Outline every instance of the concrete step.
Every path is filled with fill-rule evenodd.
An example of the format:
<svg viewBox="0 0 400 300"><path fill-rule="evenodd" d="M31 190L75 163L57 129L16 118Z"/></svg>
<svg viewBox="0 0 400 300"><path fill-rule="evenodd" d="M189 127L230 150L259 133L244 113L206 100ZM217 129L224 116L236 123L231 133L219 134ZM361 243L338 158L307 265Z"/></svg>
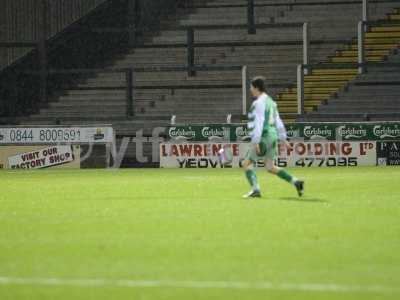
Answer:
<svg viewBox="0 0 400 300"><path fill-rule="evenodd" d="M75 94L73 95L65 95L58 97L59 102L60 101L70 101L74 102L87 101L96 101L104 104L108 102L116 103L117 102L122 102L126 100L126 95L105 95L103 96L99 94L88 95L86 94Z"/></svg>
<svg viewBox="0 0 400 300"><path fill-rule="evenodd" d="M216 109L228 109L236 107L236 108L240 108L242 99L240 95L230 99L224 100L212 98L210 101L200 100L196 98L183 100L184 99L172 101L162 101L164 102L159 101L155 103L155 108L165 108L188 109L192 109L197 111L197 109L202 109L206 108L208 111Z"/></svg>
<svg viewBox="0 0 400 300"><path fill-rule="evenodd" d="M378 102L378 99L397 99L400 97L400 93L398 92L390 92L382 93L372 90L363 93L356 91L357 92L352 92L342 91L338 93L338 99L343 98L345 97L351 99L349 98L359 99L372 98L377 100Z"/></svg>
<svg viewBox="0 0 400 300"><path fill-rule="evenodd" d="M42 109L40 112L41 115L44 114L48 117L61 117L80 116L84 118L89 114L92 117L102 116L107 117L107 116L114 117L126 117L126 108L120 108L122 109L117 108L112 110L110 109L105 109L99 110L98 107L91 107L87 106L86 109L78 107L75 107L70 110L64 109L57 109L53 108L47 109ZM31 116L34 117L36 116Z"/></svg>
<svg viewBox="0 0 400 300"><path fill-rule="evenodd" d="M195 15L216 15L220 16L222 15L229 16L234 15L247 14L247 7L221 7L217 8L211 7L213 8L196 8L195 13L190 15L190 16ZM285 10L287 9L282 7L276 6L271 6L267 8L265 7L258 7L255 11L255 15L265 15L265 13L275 14Z"/></svg>
<svg viewBox="0 0 400 300"><path fill-rule="evenodd" d="M175 80L179 81L182 80L186 80L195 81L209 79L219 79L222 77L228 80L232 80L237 78L241 76L241 70L234 71L228 70L226 71L197 71L195 76L188 76L187 72L136 72L134 80L139 83L143 81L156 80L162 81L163 80L169 80L167 81ZM106 81L125 82L126 80L124 76L122 77L117 74L112 74L100 74L95 78L89 78L86 82L98 81L96 82Z"/></svg>
<svg viewBox="0 0 400 300"><path fill-rule="evenodd" d="M354 107L352 106L361 107L390 107L399 109L400 107L400 99L396 101L385 99L379 99L379 101L375 99L371 99L367 100L354 98L342 98L338 99L333 99L329 100L329 106L343 106Z"/></svg>
<svg viewBox="0 0 400 300"><path fill-rule="evenodd" d="M202 79L196 80L184 80L180 81L174 80L162 80L164 81L153 79L155 80L151 80L140 82L141 87L149 87L163 86L161 87L169 86L172 88L178 86L182 87L186 86L199 85L199 86L204 85L214 85L233 84L233 83L237 84L241 84L240 78L237 79L237 82L232 82L223 78L219 80L215 79L215 80L206 79L200 80ZM95 88L104 86L100 83L94 81L92 82L83 83L76 86L79 88ZM109 87L118 87L117 83L113 84L109 82Z"/></svg>
<svg viewBox="0 0 400 300"><path fill-rule="evenodd" d="M271 41L272 38L275 42L282 41L301 41L301 28L272 28L270 29L258 29L257 34L251 35L247 34L247 29L212 30L198 31L195 32L195 42L199 43L204 42L234 42L232 41L241 42ZM154 37L152 41L155 44L167 44L186 43L186 36L185 32L179 31L171 31L169 32L165 32L160 36Z"/></svg>
<svg viewBox="0 0 400 300"><path fill-rule="evenodd" d="M84 96L88 96L97 98L114 99L121 99L126 97L126 90L99 90L101 91L95 90L65 90L65 96L77 96L79 97ZM134 97L141 97L149 95L153 96L154 95L163 95L167 93L171 93L170 89L149 89L145 90L134 90Z"/></svg>
<svg viewBox="0 0 400 300"><path fill-rule="evenodd" d="M113 101L106 102L90 101L82 101L77 103L76 101L62 101L64 102L60 102L50 103L50 104L48 109L59 110L64 110L62 109L69 110L74 109L79 110L96 109L102 111L108 111L124 109L126 108L126 101L117 101L119 102ZM46 109L41 110L45 112Z"/></svg>
<svg viewBox="0 0 400 300"><path fill-rule="evenodd" d="M364 86L356 85L358 86L351 85L349 88L348 92L353 92L353 91L360 94L367 93L372 93L376 94L377 93L381 95L390 94L400 94L400 86L396 85L388 85L390 86L384 85L370 85Z"/></svg>
<svg viewBox="0 0 400 300"><path fill-rule="evenodd" d="M115 68L132 68L155 67L170 67L183 66L187 64L187 56L179 58L172 61L161 61L157 61L157 59L151 62L151 58L140 58L130 57L126 59L122 59L114 63L113 66ZM205 60L208 58L202 58L201 59Z"/></svg>
<svg viewBox="0 0 400 300"><path fill-rule="evenodd" d="M359 83L378 82L384 83L385 82L397 81L393 76L394 74L390 72L386 73L379 73L369 74L368 77L358 79L356 82ZM399 75L400 73L400 72L398 73Z"/></svg>
<svg viewBox="0 0 400 300"><path fill-rule="evenodd" d="M363 107L359 106L349 107L342 106L332 107L329 105L325 105L327 106L322 106L318 107L318 112L325 113L393 113L393 109L397 109L389 107L387 108L375 107Z"/></svg>

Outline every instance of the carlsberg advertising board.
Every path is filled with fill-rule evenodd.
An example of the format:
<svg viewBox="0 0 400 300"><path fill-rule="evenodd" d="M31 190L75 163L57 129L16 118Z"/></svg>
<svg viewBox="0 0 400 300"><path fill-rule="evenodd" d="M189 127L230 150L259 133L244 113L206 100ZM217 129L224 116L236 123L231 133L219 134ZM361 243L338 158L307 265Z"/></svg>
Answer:
<svg viewBox="0 0 400 300"><path fill-rule="evenodd" d="M227 142L232 141L240 141L244 140L248 137L247 128L245 124L207 124L203 125L181 125L171 126L167 128L166 133L167 137L172 141L216 141L223 141Z"/></svg>
<svg viewBox="0 0 400 300"><path fill-rule="evenodd" d="M286 127L289 139L309 141L307 140L367 141L400 140L400 122L367 122L363 123L302 123L288 124ZM246 124L207 124L201 125L197 124L195 125L180 125L168 127L166 133L168 138L172 141L189 141L193 142L198 141L214 141L239 142L249 140Z"/></svg>
<svg viewBox="0 0 400 300"><path fill-rule="evenodd" d="M394 140L400 140L400 122L392 122L388 123L299 123L288 125L287 128L288 137L293 139L316 140L359 141L364 141L368 140L373 141L380 141L389 139Z"/></svg>

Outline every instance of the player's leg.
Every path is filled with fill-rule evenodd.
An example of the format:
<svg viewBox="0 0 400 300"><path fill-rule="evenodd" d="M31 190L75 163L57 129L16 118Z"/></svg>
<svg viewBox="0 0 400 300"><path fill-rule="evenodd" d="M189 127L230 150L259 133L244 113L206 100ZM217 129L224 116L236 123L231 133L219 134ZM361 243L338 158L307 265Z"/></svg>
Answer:
<svg viewBox="0 0 400 300"><path fill-rule="evenodd" d="M278 176L278 177L291 184L295 187L297 191L299 196L302 196L304 192L304 181L300 180L294 176L293 176L288 172L286 170L276 166L271 158L267 158L265 161L266 167L268 171L269 172L273 174Z"/></svg>
<svg viewBox="0 0 400 300"><path fill-rule="evenodd" d="M251 191L243 196L243 197L248 198L255 197L259 197L261 196L260 189L257 179L256 170L255 172L254 165L255 161L257 161L257 156L252 146L251 145L242 163L242 166L245 171L246 178L248 181L251 187Z"/></svg>
<svg viewBox="0 0 400 300"><path fill-rule="evenodd" d="M277 139L273 138L271 139L266 141L267 143L267 150L265 162L266 167L268 172L272 173L272 174L276 175L283 180L295 186L299 196L302 196L304 192L304 182L293 176L288 172L286 170L279 167L275 165L274 161L277 156Z"/></svg>

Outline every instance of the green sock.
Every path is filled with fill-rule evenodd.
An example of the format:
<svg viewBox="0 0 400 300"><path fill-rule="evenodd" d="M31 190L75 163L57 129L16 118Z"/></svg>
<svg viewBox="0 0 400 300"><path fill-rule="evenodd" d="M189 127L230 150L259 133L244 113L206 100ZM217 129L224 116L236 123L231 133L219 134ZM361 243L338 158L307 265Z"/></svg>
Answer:
<svg viewBox="0 0 400 300"><path fill-rule="evenodd" d="M253 190L259 190L259 186L257 181L257 177L255 171L252 169L248 169L250 170L246 170L245 175L246 173L246 177Z"/></svg>
<svg viewBox="0 0 400 300"><path fill-rule="evenodd" d="M283 169L281 169L277 174L278 177L288 182L289 183L294 184L294 183L297 179L289 174L288 172Z"/></svg>

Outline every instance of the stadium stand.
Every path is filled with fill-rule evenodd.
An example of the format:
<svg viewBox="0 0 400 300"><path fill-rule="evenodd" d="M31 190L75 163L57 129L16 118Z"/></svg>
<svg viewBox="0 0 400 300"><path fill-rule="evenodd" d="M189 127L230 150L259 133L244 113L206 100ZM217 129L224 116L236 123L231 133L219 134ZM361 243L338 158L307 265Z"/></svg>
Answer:
<svg viewBox="0 0 400 300"><path fill-rule="evenodd" d="M306 121L358 121L381 120L398 120L400 117L400 80L400 59L399 54L393 54L388 57L387 61L377 65L372 65L367 67L367 72L359 76L354 80L346 84L343 89L337 92L335 96L329 99L325 105L320 105L317 111L306 114L300 119Z"/></svg>
<svg viewBox="0 0 400 300"><path fill-rule="evenodd" d="M164 20L162 24L163 30L156 36L147 38L142 46L131 49L120 58L116 58L108 65L113 68L179 66L185 65L186 53L185 44L186 32L182 26L197 26L195 41L200 44L194 61L198 65L216 65L221 66L248 65L250 76L257 74L265 74L271 87L278 87L271 90L273 95L280 91L279 87L294 85L296 73L296 65L300 63L302 58L301 27L297 26L264 28L258 29L256 35L249 35L243 27L237 29L232 26L246 24L246 1L230 1L208 2L204 7L204 1L196 2L200 6L180 20ZM180 121L197 121L220 122L224 120L227 106L231 114L240 115L241 103L240 72L199 72L196 77L189 78L183 70L179 72L138 72L134 81L135 119L158 119L165 121L174 113ZM335 50L343 47L341 42L354 36L357 22L360 18L360 5L351 3L335 2L308 1L306 6L296 3L286 6L270 4L273 1L264 1L256 4L263 5L256 9L256 24L268 23L281 24L311 22L311 51L312 63L320 62ZM124 74L99 73L72 89L66 89L63 95L55 99L55 103L38 114L22 121L33 123L54 123L56 119L62 123L81 121L88 123L108 120L119 121L125 114L125 91L96 91L95 87L116 87L124 85ZM291 96L284 94L278 98L283 113L295 113L293 103L283 101ZM372 9L374 14L372 18L383 15L394 4L389 2ZM228 25L234 28L214 29L200 26ZM211 115L204 98L214 104L212 110L216 115ZM227 8L225 4L233 3L243 6ZM312 109L317 102L306 103L308 109ZM191 109L199 105L194 115ZM78 100L81 105L75 105Z"/></svg>
<svg viewBox="0 0 400 300"><path fill-rule="evenodd" d="M65 74L53 85L48 104L41 104L40 110L31 112L28 116L16 116L13 122L27 124L78 124L112 123L119 135L133 135L138 130L144 129L144 135L149 134L154 127L167 124L172 115L177 115L177 122L224 122L227 113L233 114L234 122L242 118L241 71L229 67L248 66L249 76L264 74L269 82L269 92L276 98L285 121L296 120L296 66L302 63L302 29L304 21L310 24L310 65L353 62L355 55L354 38L357 33L357 24L361 17L361 1L321 0L293 1L255 1L255 34L248 33L247 0L216 0L212 1L194 0L161 18L159 30L144 31L141 41L132 44L121 46L118 52L106 51L92 65L75 63L72 67L98 67L87 75L71 72ZM320 69L314 67L311 74L305 77L305 111L314 113L308 114L304 118L316 116L316 107L336 95L339 101L346 93L340 91L345 87L349 87L349 92L356 86L362 86L356 81L349 85L357 76L357 69L353 67L348 69ZM399 41L393 26L390 39L391 43L383 45L375 40L382 40L373 35L387 35L387 31L372 26L367 34L367 58L371 61L384 61ZM400 5L394 1L370 1L369 10L370 20L382 20L389 12L388 19L397 19L399 10L393 10ZM189 76L185 67L188 57L188 28L194 28L194 65L221 68L198 70L195 76ZM63 50L66 57L71 50L77 53L84 50L88 43L82 42ZM55 46L52 67L67 67L55 59L63 53ZM133 102L132 109L133 115L127 114L127 94L132 93ZM108 38L96 46L112 48ZM136 68L131 77L123 70ZM111 28L116 24L100 24ZM119 41L114 41L113 48Z"/></svg>
<svg viewBox="0 0 400 300"><path fill-rule="evenodd" d="M368 73L358 76L357 65L345 69L346 64L357 64L357 41L355 40L344 49L336 52L336 54L321 64L322 68L317 65L312 67L311 72L305 79L305 95L306 109L309 113L299 118L299 120L373 120L398 119L399 115L394 114L399 106L399 95L397 91L399 82L394 79L400 70L398 64L399 60L397 55L400 39L400 30L399 23L391 21L400 19L399 9L395 9L392 13L388 14L386 18L373 23L369 26L364 38L365 59L367 66L364 71ZM314 113L315 108L306 103L322 103ZM341 68L334 68L336 63L343 64ZM371 102L374 97L375 104Z"/></svg>

